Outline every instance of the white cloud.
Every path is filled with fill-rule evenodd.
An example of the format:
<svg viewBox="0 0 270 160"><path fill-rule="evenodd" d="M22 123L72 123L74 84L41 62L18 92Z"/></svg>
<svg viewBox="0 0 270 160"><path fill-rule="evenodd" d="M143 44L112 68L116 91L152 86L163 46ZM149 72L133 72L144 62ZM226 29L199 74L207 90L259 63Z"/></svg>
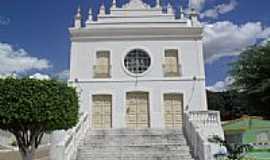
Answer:
<svg viewBox="0 0 270 160"><path fill-rule="evenodd" d="M192 8L196 9L197 11L201 11L205 3L205 0L189 0L189 7Z"/></svg>
<svg viewBox="0 0 270 160"><path fill-rule="evenodd" d="M41 59L34 57L30 56L24 49L16 49L12 46L10 44L2 43L0 41L0 74L6 74L16 72L16 73L20 73L28 71L33 69L42 70L51 67L47 59Z"/></svg>
<svg viewBox="0 0 270 160"><path fill-rule="evenodd" d="M222 4L218 5L211 9L209 9L200 14L200 17L203 18L217 18L220 14L224 14L229 12L235 9L238 4L236 0L231 0L230 3L226 4Z"/></svg>
<svg viewBox="0 0 270 160"><path fill-rule="evenodd" d="M270 37L270 28L264 28L260 22L249 22L242 25L238 25L228 21L218 22L211 24L206 24L204 31L204 50L206 62L209 63L213 62L213 61L225 56L236 56L240 54L240 52L250 46L256 44L260 40L266 39Z"/></svg>
<svg viewBox="0 0 270 160"><path fill-rule="evenodd" d="M56 74L55 75L55 76L57 79L67 81L69 79L69 75L70 71L68 70L64 70Z"/></svg>
<svg viewBox="0 0 270 160"><path fill-rule="evenodd" d="M49 80L50 78L50 76L48 75L43 74L39 73L34 73L36 74L30 76L28 77L32 79L45 80Z"/></svg>
<svg viewBox="0 0 270 160"><path fill-rule="evenodd" d="M15 73L11 73L7 74L0 74L0 79L4 79L8 77L17 78L17 74Z"/></svg>
<svg viewBox="0 0 270 160"><path fill-rule="evenodd" d="M260 45L264 46L268 44L269 41L270 43L270 38L266 39L260 43L262 44Z"/></svg>
<svg viewBox="0 0 270 160"><path fill-rule="evenodd" d="M224 81L220 81L216 82L213 86L208 86L207 89L214 92L224 92L230 90L232 83L233 85L234 79L232 77L228 76L229 77L226 77Z"/></svg>

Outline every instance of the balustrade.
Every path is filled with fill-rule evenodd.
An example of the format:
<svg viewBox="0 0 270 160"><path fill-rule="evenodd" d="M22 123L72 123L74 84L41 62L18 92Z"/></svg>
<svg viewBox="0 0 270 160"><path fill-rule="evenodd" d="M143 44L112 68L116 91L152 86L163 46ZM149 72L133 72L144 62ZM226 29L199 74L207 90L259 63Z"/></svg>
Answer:
<svg viewBox="0 0 270 160"><path fill-rule="evenodd" d="M75 157L76 157L78 147L81 139L83 139L88 129L89 125L89 118L88 114L85 114L81 117L80 118L79 123L73 128L67 131L63 140L57 143L55 148L53 147L49 148L51 149L50 154L50 160L71 160Z"/></svg>
<svg viewBox="0 0 270 160"><path fill-rule="evenodd" d="M215 135L219 136L224 139L224 133L221 125L220 114L218 111L192 111L184 114L184 121L185 123L184 128L187 139L189 143L192 148L193 154L197 159L202 160L214 160L214 154L217 150L217 144L209 144L208 139Z"/></svg>

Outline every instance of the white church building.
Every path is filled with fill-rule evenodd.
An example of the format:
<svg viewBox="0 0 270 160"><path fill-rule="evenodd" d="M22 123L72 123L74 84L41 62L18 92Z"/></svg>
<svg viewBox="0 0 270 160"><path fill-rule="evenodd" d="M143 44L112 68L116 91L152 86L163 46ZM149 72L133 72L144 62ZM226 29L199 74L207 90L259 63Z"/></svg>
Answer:
<svg viewBox="0 0 270 160"><path fill-rule="evenodd" d="M78 89L80 97L80 108L81 118L79 123L73 130L55 132L52 137L53 142L50 153L50 160L66 160L75 159L79 160L106 159L133 160L137 159L148 160L174 160L178 159L189 160L212 160L218 151L217 145L208 142L208 138L214 135L223 136L219 113L215 111L208 111L206 98L205 77L203 53L203 27L198 19L198 15L194 10L190 10L188 14L181 9L179 18L175 18L175 10L169 5L165 14L160 4L152 8L140 0L132 0L121 8L116 7L115 1L108 14L102 4L97 22L92 20L92 15L90 9L88 19L83 25L80 9L76 15L74 27L70 28L71 41L70 64L70 74L69 83ZM180 137L172 142L188 148L188 152L179 149L177 153L169 151L157 153L153 140L158 135ZM102 135L103 137L110 136L97 148L93 149L89 143L96 144L93 139ZM172 145L167 138L162 140L163 147ZM146 158L137 146L144 146L143 151L150 154ZM120 141L126 152L119 152ZM115 146L113 150L108 151L108 147L103 144ZM141 138L147 135L153 138L148 144L148 138ZM129 145L125 145L122 141L128 141L125 143L133 144L134 150ZM121 137L129 137L121 141L117 135ZM109 157L105 157L104 152L108 153ZM141 137L134 138L136 134ZM117 153L117 156L112 153Z"/></svg>

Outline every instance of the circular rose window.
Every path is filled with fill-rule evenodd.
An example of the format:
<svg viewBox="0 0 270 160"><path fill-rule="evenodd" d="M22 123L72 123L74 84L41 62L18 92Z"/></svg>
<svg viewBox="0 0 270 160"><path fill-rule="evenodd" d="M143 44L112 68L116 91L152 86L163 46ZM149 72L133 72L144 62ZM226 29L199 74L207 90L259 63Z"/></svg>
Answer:
<svg viewBox="0 0 270 160"><path fill-rule="evenodd" d="M143 51L145 50L137 49L133 49L135 50L132 50L125 56L124 63L126 69L130 72L134 74L141 74L147 71L149 68L151 64L151 59L147 52Z"/></svg>

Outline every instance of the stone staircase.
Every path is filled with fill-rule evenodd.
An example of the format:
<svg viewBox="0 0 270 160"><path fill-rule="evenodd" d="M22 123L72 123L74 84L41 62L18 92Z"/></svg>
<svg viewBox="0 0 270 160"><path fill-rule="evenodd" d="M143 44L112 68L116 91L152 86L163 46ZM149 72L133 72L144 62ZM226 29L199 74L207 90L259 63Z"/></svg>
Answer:
<svg viewBox="0 0 270 160"><path fill-rule="evenodd" d="M92 130L88 131L84 140L82 140L78 149L77 160L194 160L191 155L190 149L188 145L181 129L139 129L113 129L111 130Z"/></svg>

